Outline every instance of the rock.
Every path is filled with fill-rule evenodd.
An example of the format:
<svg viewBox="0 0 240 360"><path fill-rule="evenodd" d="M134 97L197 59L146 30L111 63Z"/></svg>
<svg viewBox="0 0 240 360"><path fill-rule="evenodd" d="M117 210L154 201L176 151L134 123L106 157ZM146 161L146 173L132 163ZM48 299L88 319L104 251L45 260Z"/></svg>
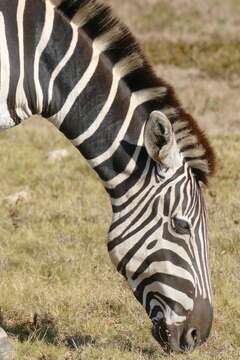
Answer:
<svg viewBox="0 0 240 360"><path fill-rule="evenodd" d="M9 205L13 206L17 204L18 202L22 202L27 203L31 201L31 195L29 190L23 190L23 191L10 195L4 199Z"/></svg>
<svg viewBox="0 0 240 360"><path fill-rule="evenodd" d="M15 359L16 354L13 348L5 331L1 328L0 329L0 360L11 360Z"/></svg>

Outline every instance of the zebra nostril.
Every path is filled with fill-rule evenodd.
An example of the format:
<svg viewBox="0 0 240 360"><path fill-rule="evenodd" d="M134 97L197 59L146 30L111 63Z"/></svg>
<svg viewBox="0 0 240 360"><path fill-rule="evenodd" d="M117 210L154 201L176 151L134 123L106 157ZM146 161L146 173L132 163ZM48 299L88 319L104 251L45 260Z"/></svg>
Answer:
<svg viewBox="0 0 240 360"><path fill-rule="evenodd" d="M187 333L185 338L185 342L186 346L190 349L192 349L197 345L199 336L198 330L195 328L191 328Z"/></svg>

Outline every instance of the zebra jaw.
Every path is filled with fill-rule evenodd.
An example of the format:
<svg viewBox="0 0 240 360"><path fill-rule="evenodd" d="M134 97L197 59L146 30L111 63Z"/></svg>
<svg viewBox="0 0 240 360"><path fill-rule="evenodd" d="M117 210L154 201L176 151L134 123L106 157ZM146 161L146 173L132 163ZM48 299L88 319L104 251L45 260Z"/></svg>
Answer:
<svg viewBox="0 0 240 360"><path fill-rule="evenodd" d="M153 111L150 115L149 119L146 124L145 129L144 136L144 140L145 146L150 157L154 160L167 168L175 169L181 166L183 162L182 157L178 149L174 133L172 127L171 123L164 113L157 111Z"/></svg>

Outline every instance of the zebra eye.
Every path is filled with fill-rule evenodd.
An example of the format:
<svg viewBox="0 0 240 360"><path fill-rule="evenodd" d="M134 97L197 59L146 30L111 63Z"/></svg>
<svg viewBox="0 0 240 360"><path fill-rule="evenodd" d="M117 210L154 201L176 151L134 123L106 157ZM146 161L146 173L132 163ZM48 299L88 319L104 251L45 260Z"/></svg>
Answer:
<svg viewBox="0 0 240 360"><path fill-rule="evenodd" d="M189 235L190 233L190 226L189 222L183 219L180 219L176 217L175 217L173 218L172 219L172 224L174 229L177 233L185 235Z"/></svg>

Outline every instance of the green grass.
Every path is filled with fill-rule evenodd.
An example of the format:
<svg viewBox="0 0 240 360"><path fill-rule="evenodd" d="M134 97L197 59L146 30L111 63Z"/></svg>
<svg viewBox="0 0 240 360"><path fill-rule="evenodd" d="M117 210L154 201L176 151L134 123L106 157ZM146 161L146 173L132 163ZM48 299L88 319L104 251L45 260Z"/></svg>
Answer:
<svg viewBox="0 0 240 360"><path fill-rule="evenodd" d="M108 257L106 246L106 236L111 216L108 199L97 177L78 153L65 139L44 121L31 120L29 123L1 134L0 138L1 148L0 159L1 163L0 176L2 180L0 192L0 229L1 233L0 256L1 279L0 283L1 303L1 322L10 334L17 349L18 359L38 360L73 359L133 360L148 359L163 359L165 356L150 335L150 323L142 308L135 300L124 281L115 271ZM234 191L239 180L239 169L240 134L216 136L212 139L219 158L218 174L211 182L207 195L210 223L211 260L215 293L215 321L212 335L208 343L191 355L191 359L237 359L240 354L239 327L240 313L239 287L240 223L240 203ZM31 201L11 206L4 200L7 196L26 188L31 194ZM49 163L47 159L48 151L63 147L69 150L69 157L55 163ZM177 356L172 358L187 358Z"/></svg>

